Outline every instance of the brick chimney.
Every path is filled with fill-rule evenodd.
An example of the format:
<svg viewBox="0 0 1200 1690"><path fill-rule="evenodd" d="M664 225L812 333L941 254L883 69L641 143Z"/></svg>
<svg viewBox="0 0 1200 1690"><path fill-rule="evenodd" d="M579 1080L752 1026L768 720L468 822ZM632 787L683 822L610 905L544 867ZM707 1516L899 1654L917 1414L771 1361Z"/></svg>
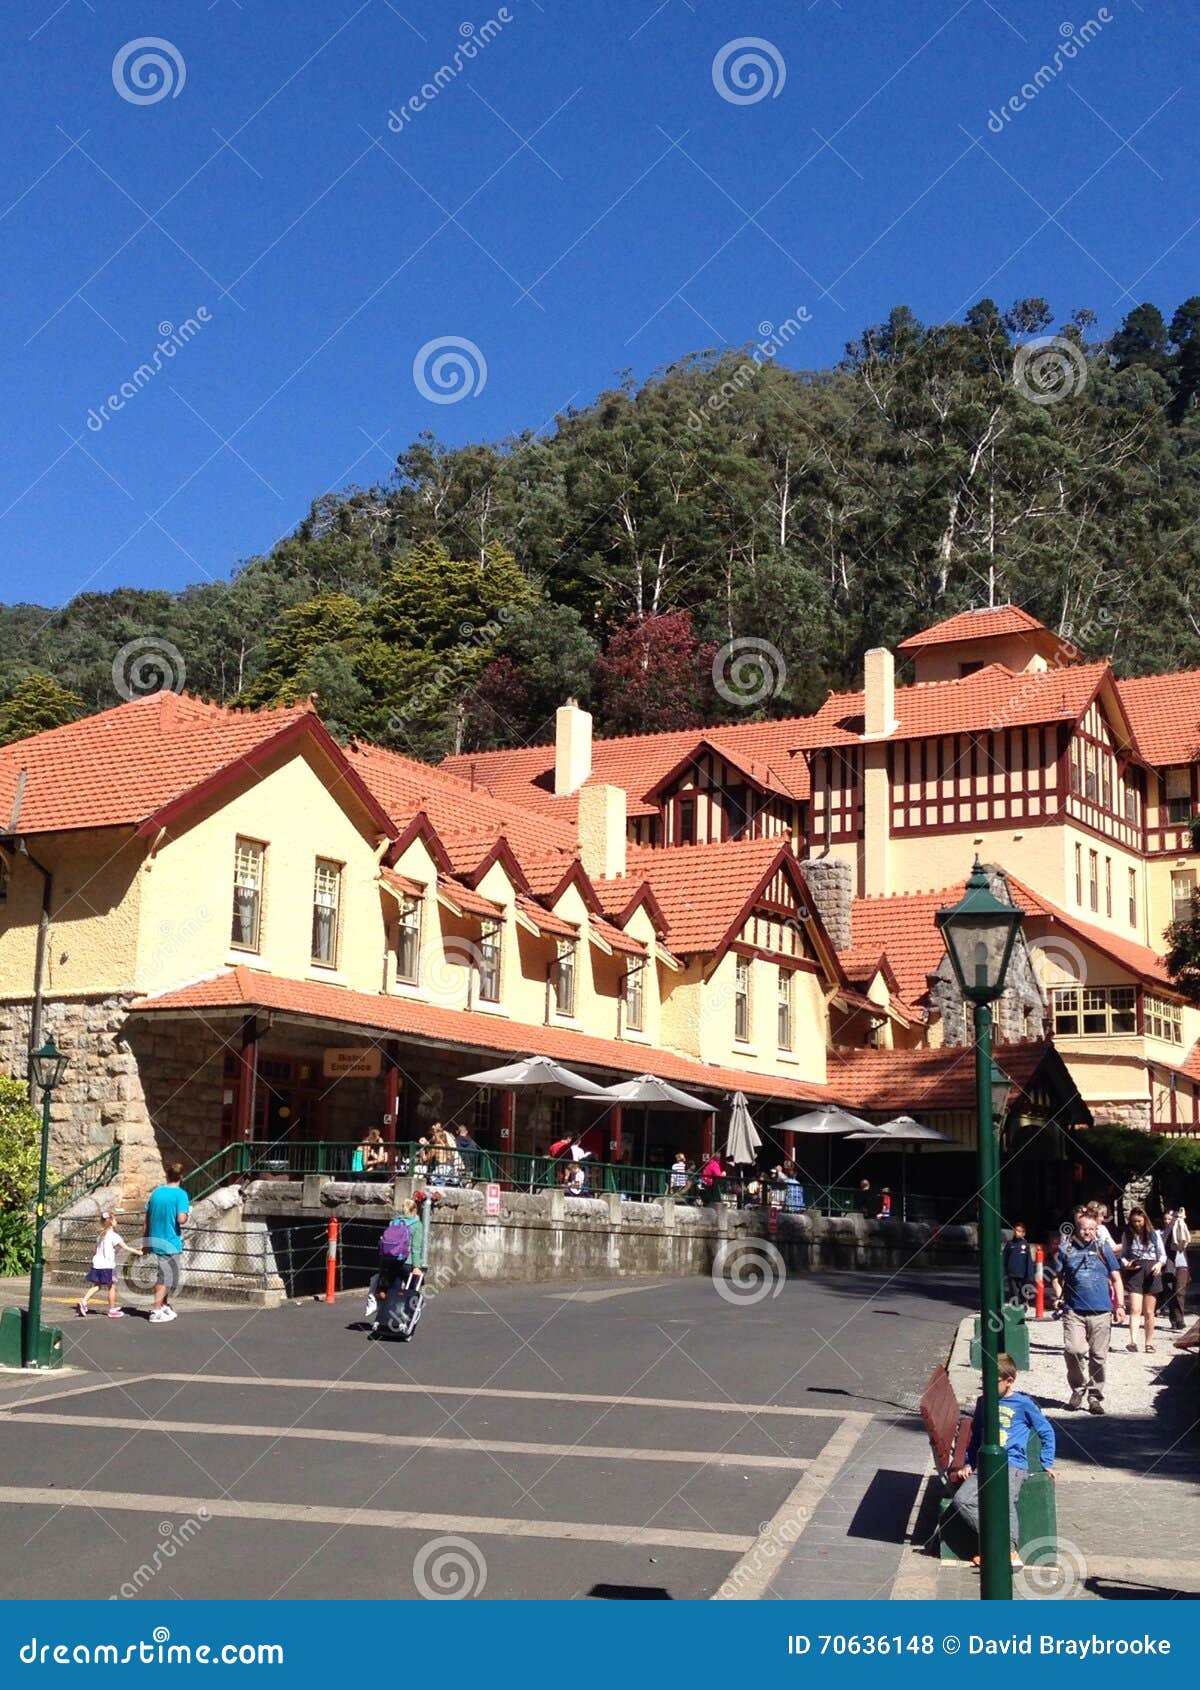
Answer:
<svg viewBox="0 0 1200 1690"><path fill-rule="evenodd" d="M584 786L578 794L578 833L581 859L588 875L594 879L622 878L626 871L627 814L625 790L617 786L596 784Z"/></svg>
<svg viewBox="0 0 1200 1690"><path fill-rule="evenodd" d="M567 796L576 792L590 776L592 764L592 715L581 708L573 697L556 711L555 770L554 792L556 796Z"/></svg>
<svg viewBox="0 0 1200 1690"><path fill-rule="evenodd" d="M869 738L890 735L897 726L894 707L895 695L895 666L893 653L888 648L873 648L864 655L864 695L865 733Z"/></svg>

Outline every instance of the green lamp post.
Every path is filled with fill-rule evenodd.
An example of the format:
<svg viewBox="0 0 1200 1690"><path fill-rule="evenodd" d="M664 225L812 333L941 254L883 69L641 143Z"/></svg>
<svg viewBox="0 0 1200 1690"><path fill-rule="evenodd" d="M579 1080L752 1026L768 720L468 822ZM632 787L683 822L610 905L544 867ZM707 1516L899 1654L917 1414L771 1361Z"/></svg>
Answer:
<svg viewBox="0 0 1200 1690"><path fill-rule="evenodd" d="M34 1254L30 1277L29 1308L22 1330L22 1366L35 1368L41 1365L41 1316L44 1269L43 1241L48 1174L51 1093L62 1082L68 1059L58 1051L51 1035L42 1047L30 1056L29 1079L42 1093L42 1123L38 1191L35 1219Z"/></svg>
<svg viewBox="0 0 1200 1690"><path fill-rule="evenodd" d="M981 1597L1000 1601L1012 1597L1008 1508L1007 1458L1000 1444L998 1362L1003 1328L999 1148L994 1122L997 1110L1002 1115L1010 1083L992 1059L992 1003L1002 995L1016 937L1024 918L1022 911L993 897L984 868L977 858L961 903L936 913L937 922L962 994L974 1007L980 1213L980 1274L983 1435L977 1462L980 1496Z"/></svg>

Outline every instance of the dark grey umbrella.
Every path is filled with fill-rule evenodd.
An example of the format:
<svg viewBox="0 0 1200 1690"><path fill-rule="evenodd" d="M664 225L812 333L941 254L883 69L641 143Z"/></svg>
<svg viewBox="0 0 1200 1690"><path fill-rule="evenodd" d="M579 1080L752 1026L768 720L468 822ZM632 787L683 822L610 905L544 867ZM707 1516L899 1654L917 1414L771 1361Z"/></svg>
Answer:
<svg viewBox="0 0 1200 1690"><path fill-rule="evenodd" d="M889 1141L901 1145L902 1184L901 1197L901 1217L907 1219L907 1146L912 1143L933 1142L953 1142L950 1136L930 1126L919 1123L908 1115L900 1115L884 1123L868 1124L865 1129L846 1136L856 1140L870 1139L877 1142Z"/></svg>
<svg viewBox="0 0 1200 1690"><path fill-rule="evenodd" d="M827 1163L827 1193L832 1185L832 1138L871 1132L871 1124L864 1119L838 1107L831 1107L811 1111L781 1122L772 1130L778 1133L791 1132L806 1136L823 1137L829 1140ZM831 1196L828 1205L832 1209Z"/></svg>
<svg viewBox="0 0 1200 1690"><path fill-rule="evenodd" d="M614 1103L638 1104L659 1109L690 1110L707 1113L714 1112L711 1104L691 1094L678 1089L659 1077L644 1073L636 1078L600 1088L600 1094ZM591 1090L584 1094L586 1101L596 1098L596 1090Z"/></svg>

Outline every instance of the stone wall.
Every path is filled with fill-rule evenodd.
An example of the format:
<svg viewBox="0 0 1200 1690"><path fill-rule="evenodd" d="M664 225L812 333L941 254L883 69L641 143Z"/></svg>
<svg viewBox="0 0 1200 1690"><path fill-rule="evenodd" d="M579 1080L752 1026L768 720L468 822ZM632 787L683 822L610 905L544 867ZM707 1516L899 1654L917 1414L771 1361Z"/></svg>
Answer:
<svg viewBox="0 0 1200 1690"><path fill-rule="evenodd" d="M1149 1133L1152 1128L1150 1099L1138 1100L1123 1099L1107 1101L1090 1102L1095 1126L1117 1125Z"/></svg>
<svg viewBox="0 0 1200 1690"><path fill-rule="evenodd" d="M994 1037L997 1044L1042 1039L1045 1030L1046 1002L1023 936L1019 932L1009 965L1005 993L993 1006ZM947 1045L965 1045L973 1042L973 1026L948 956L943 955L930 991L931 1007L941 1015L944 1041ZM1015 903L1003 871L986 864L991 893L1000 901L1009 904Z"/></svg>
<svg viewBox="0 0 1200 1690"><path fill-rule="evenodd" d="M840 951L852 945L852 910L854 891L854 870L850 863L837 858L807 858L799 866L824 925L835 948Z"/></svg>
<svg viewBox="0 0 1200 1690"><path fill-rule="evenodd" d="M162 1179L162 1161L140 1079L137 1059L123 1035L130 998L121 994L77 999L46 999L43 1005L42 1037L51 1035L69 1062L64 1081L52 1096L50 1166L56 1175L69 1173L117 1140L122 1142L122 1179L142 1191ZM9 1074L23 1078L27 1074L31 999L0 1001L0 1063Z"/></svg>

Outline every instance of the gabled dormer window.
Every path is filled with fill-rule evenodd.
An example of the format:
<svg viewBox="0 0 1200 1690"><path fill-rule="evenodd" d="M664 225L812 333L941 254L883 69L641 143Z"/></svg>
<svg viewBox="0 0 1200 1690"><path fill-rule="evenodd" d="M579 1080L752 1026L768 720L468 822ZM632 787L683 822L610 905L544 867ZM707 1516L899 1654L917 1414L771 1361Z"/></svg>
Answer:
<svg viewBox="0 0 1200 1690"><path fill-rule="evenodd" d="M646 963L642 957L630 960L623 983L624 1023L626 1030L642 1031L644 1026L644 982Z"/></svg>
<svg viewBox="0 0 1200 1690"><path fill-rule="evenodd" d="M396 958L397 979L407 984L419 985L420 967L421 920L422 903L418 897L409 896L402 899L397 929Z"/></svg>
<svg viewBox="0 0 1200 1690"><path fill-rule="evenodd" d="M231 932L231 943L234 947L252 952L260 950L265 847L259 842L240 837L235 841L235 867Z"/></svg>
<svg viewBox="0 0 1200 1690"><path fill-rule="evenodd" d="M734 1038L737 1043L748 1043L750 1036L750 996L751 986L750 961L738 956L735 960L734 1020Z"/></svg>

